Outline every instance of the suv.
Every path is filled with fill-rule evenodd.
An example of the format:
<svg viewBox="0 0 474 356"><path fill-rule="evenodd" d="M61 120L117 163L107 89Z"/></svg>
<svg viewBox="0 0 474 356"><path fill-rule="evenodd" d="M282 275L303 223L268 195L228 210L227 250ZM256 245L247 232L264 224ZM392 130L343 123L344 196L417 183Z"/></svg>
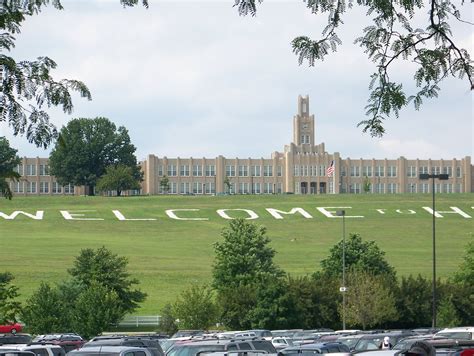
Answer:
<svg viewBox="0 0 474 356"><path fill-rule="evenodd" d="M98 346L126 346L137 347L146 349L154 356L164 356L164 353L162 349L158 340L154 338L143 336L100 336L92 339L88 342L83 345L83 349Z"/></svg>
<svg viewBox="0 0 474 356"><path fill-rule="evenodd" d="M463 340L474 340L474 327L458 327L454 328L447 328L440 331L435 334L435 337L440 337L456 339Z"/></svg>
<svg viewBox="0 0 474 356"><path fill-rule="evenodd" d="M321 343L307 344L293 347L289 347L279 351L278 354L280 356L297 356L331 353L340 353L349 354L350 352L349 348L347 345L337 342L329 342L325 343Z"/></svg>
<svg viewBox="0 0 474 356"><path fill-rule="evenodd" d="M32 340L31 344L50 345L56 345L60 346L67 352L72 350L81 348L86 341L80 336L76 334L48 334L46 335L39 335Z"/></svg>
<svg viewBox="0 0 474 356"><path fill-rule="evenodd" d="M94 347L89 347L71 351L66 355L71 356L98 356L102 355L111 356L152 356L152 353L146 349L142 348L122 346L92 346Z"/></svg>
<svg viewBox="0 0 474 356"><path fill-rule="evenodd" d="M21 344L27 344L31 342L32 338L30 334L21 333L17 333L15 334L0 334L0 345Z"/></svg>
<svg viewBox="0 0 474 356"><path fill-rule="evenodd" d="M207 352L238 351L263 351L272 354L276 354L277 352L275 348L270 341L254 338L255 339L237 340L233 339L229 340L217 339L210 339L203 341L191 341L173 345L167 352L166 356L195 356L200 353Z"/></svg>
<svg viewBox="0 0 474 356"><path fill-rule="evenodd" d="M38 356L64 356L67 354L62 347L55 345L6 345L0 347L1 351L9 350L22 351L28 351L33 353Z"/></svg>

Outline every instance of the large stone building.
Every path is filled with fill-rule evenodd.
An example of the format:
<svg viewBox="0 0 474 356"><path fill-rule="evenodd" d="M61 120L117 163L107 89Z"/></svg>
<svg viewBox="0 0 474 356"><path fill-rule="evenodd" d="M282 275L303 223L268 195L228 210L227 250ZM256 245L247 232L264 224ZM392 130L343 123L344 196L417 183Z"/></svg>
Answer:
<svg viewBox="0 0 474 356"><path fill-rule="evenodd" d="M380 194L391 193L431 193L431 181L418 179L421 173L440 174L448 174L449 180L435 180L435 192L452 193L474 192L474 169L469 156L459 159L420 160L401 157L394 159L360 159L342 158L339 152L331 153L326 152L324 143L315 144L315 120L309 109L309 98L299 96L298 101L298 110L293 119L293 142L285 146L283 152L274 152L270 158L227 158L220 156L213 158L173 158L161 157L151 154L141 164L144 175L141 192L132 192L150 195L163 194L221 194L225 193L246 194L277 194L286 193L303 194L352 193L356 194L367 192ZM61 187L48 172L48 160L44 158L24 158L19 170L23 179L18 182L11 182L12 191L16 194L82 194L84 189L71 186ZM328 175L329 166L334 173ZM162 184L164 179L169 184Z"/></svg>

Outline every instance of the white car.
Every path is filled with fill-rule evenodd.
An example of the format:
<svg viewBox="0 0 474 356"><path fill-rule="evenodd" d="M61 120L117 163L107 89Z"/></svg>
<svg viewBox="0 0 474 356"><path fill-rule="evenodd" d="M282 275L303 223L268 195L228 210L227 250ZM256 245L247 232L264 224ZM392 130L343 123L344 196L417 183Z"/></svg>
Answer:
<svg viewBox="0 0 474 356"><path fill-rule="evenodd" d="M435 334L435 337L442 337L454 339L467 340L474 340L474 327L458 327L454 328L446 328L440 331Z"/></svg>

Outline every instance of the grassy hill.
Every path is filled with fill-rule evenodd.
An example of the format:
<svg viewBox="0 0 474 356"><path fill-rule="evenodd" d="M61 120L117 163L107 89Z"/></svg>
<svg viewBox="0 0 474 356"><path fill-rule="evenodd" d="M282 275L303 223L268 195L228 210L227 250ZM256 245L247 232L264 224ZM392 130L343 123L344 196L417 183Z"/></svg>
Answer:
<svg viewBox="0 0 474 356"><path fill-rule="evenodd" d="M375 240L400 275L421 274L431 277L432 215L422 207L432 207L432 195L330 195L306 196L297 195L271 196L166 196L111 198L99 197L19 197L9 201L0 199L0 270L12 272L24 298L28 297L41 281L55 282L64 278L74 258L82 248L104 246L129 259L129 272L141 281L140 288L149 294L139 314L156 314L166 302L173 302L176 296L191 283L210 282L213 259L213 243L221 238L219 233L229 222L217 213L217 209L249 209L259 216L254 222L265 226L277 252L276 261L283 269L294 275L308 274L318 269L320 261L328 255L328 251L342 236L342 219L328 217L330 211L346 209L346 234L357 232L366 240ZM441 213L444 217L436 219L437 257L437 274L444 279L457 269L467 243L473 239L473 220L458 213ZM451 207L456 207L469 216L474 217L474 194L437 194L436 207L439 212L453 211ZM288 215L280 214L284 219L275 219L265 208L289 211L293 208L301 208L312 216L308 219L301 214ZM193 211L176 211L175 216L183 218L198 218L207 220L175 220L165 213L167 209L197 209ZM227 210L230 217L249 217L248 213L241 210ZM11 220L13 211L23 211L37 218L44 212L41 220L19 214ZM118 215L130 219L157 219L153 220L119 220ZM65 217L100 220L67 220Z"/></svg>

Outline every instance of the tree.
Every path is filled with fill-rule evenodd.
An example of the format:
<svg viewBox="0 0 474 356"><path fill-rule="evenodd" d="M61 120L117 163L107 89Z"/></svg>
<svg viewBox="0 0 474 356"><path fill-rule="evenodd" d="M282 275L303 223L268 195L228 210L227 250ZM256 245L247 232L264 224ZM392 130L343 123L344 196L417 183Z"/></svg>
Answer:
<svg viewBox="0 0 474 356"><path fill-rule="evenodd" d="M438 307L437 316L437 325L444 327L455 327L459 325L463 325L461 320L460 320L458 315L451 296L451 297L445 298L441 301Z"/></svg>
<svg viewBox="0 0 474 356"><path fill-rule="evenodd" d="M213 291L207 286L192 285L191 287L183 291L177 299L174 305L174 314L179 321L179 327L183 329L195 329L206 330L211 326L215 325L218 317L218 310L213 298Z"/></svg>
<svg viewBox="0 0 474 356"><path fill-rule="evenodd" d="M165 174L162 179L160 181L160 186L163 192L163 193L167 194L169 192L170 188L170 183L169 179Z"/></svg>
<svg viewBox="0 0 474 356"><path fill-rule="evenodd" d="M258 226L243 219L235 219L230 222L228 228L224 228L222 232L223 241L214 243L215 259L213 270L213 285L217 292L218 303L222 310L222 320L226 326L235 329L249 329L252 325L252 310L257 304L257 291L268 287L270 282L282 277L283 273L273 262L275 251L269 246L270 240L266 235L266 228Z"/></svg>
<svg viewBox="0 0 474 356"><path fill-rule="evenodd" d="M21 310L21 305L17 298L19 297L18 288L11 283L14 278L12 274L8 272L0 273L0 324L8 322L15 322Z"/></svg>
<svg viewBox="0 0 474 356"><path fill-rule="evenodd" d="M282 276L283 272L274 264L273 259L275 252L272 248L268 246L270 240L266 235L266 229L262 226L258 226L243 219L235 219L230 222L228 228L224 228L221 234L224 240L214 244L215 256L215 262L213 268L213 286L217 289L224 287L237 286L242 283L248 284L269 278Z"/></svg>
<svg viewBox="0 0 474 356"><path fill-rule="evenodd" d="M0 195L2 195L6 198L12 200L12 193L7 179L15 181L20 178L20 174L14 170L21 161L17 154L17 150L10 147L8 140L4 137L0 137Z"/></svg>
<svg viewBox="0 0 474 356"><path fill-rule="evenodd" d="M84 185L89 187L89 194L93 194L94 188L98 179L104 175L108 166L120 164L131 168L134 179L139 181L142 177L135 154L136 147L131 143L126 127L121 126L116 128L115 124L105 118L99 118L87 119L83 118L71 120L60 132L60 137L50 155L51 174L55 176L60 184L65 185L71 183L75 185Z"/></svg>
<svg viewBox="0 0 474 356"><path fill-rule="evenodd" d="M56 9L63 9L60 0L27 0L23 1L11 0L2 0L0 8L0 81L0 123L5 121L12 130L14 135L21 135L26 134L28 141L46 148L57 136L57 130L50 120L49 114L43 109L58 105L66 113L70 114L73 110L72 93L77 92L80 96L91 100L90 90L81 81L64 79L57 81L53 79L51 72L58 66L53 60L45 56L40 57L33 61L18 61L2 53L10 52L15 46L15 35L19 33L22 24L28 17L39 13L43 8L51 3ZM140 0L119 0L124 7L137 5ZM148 7L148 0L141 0L143 5Z"/></svg>
<svg viewBox="0 0 474 356"><path fill-rule="evenodd" d="M465 256L463 257L463 261L460 266L458 271L455 274L453 280L457 283L465 284L470 285L474 285L474 241L467 243Z"/></svg>
<svg viewBox="0 0 474 356"><path fill-rule="evenodd" d="M97 182L97 189L100 191L116 191L117 196L121 196L122 191L126 190L135 189L139 189L140 185L134 174L132 167L126 166L122 164L119 164L115 166L109 166L106 168L106 172Z"/></svg>
<svg viewBox="0 0 474 356"><path fill-rule="evenodd" d="M330 51L335 52L342 43L338 35L338 28L343 25L345 13L358 5L365 8L367 14L372 16L372 23L365 27L362 35L354 40L374 63L376 68L370 79L368 103L366 107L367 120L362 121L357 125L363 127L363 132L369 132L373 136L382 136L385 132L383 122L393 114L398 117L400 109L412 102L418 111L424 99L437 97L440 90L439 83L448 77L465 79L470 89L474 89L473 66L468 51L460 47L452 35L451 24L456 21L471 23L462 19L459 10L452 0L400 0L364 1L336 0L332 1L322 0L307 0L306 5L312 14L321 15L327 14L327 23L322 32L322 38L313 40L306 36L299 36L292 41L293 52L297 55L299 64L308 61L309 66L314 66L316 62L324 60ZM390 77L392 68L400 61L409 61L415 69L414 80L417 89L411 95L404 89L402 84L395 81ZM240 15L256 14L256 0L235 0ZM424 16L424 28L418 28L420 16Z"/></svg>
<svg viewBox="0 0 474 356"><path fill-rule="evenodd" d="M403 276L396 291L396 307L398 316L397 327L406 328L404 329L414 328L425 325L430 325L432 314L432 285L431 281L419 275L415 277L411 275L407 277Z"/></svg>
<svg viewBox="0 0 474 356"><path fill-rule="evenodd" d="M385 275L395 284L396 274L395 269L385 260L385 252L380 249L374 241L362 241L360 234L350 234L345 244L345 263L347 270L354 269L369 272L375 275ZM322 272L331 276L337 277L342 276L342 267L343 241L341 240L330 249L330 255L325 259L321 261Z"/></svg>
<svg viewBox="0 0 474 356"><path fill-rule="evenodd" d="M174 313L173 306L169 303L168 303L161 309L158 329L161 331L171 336L175 333L178 329L176 322L176 318Z"/></svg>
<svg viewBox="0 0 474 356"><path fill-rule="evenodd" d="M227 194L230 194L231 192L231 182L229 177L227 176L225 176L224 181L224 185L226 189Z"/></svg>
<svg viewBox="0 0 474 356"><path fill-rule="evenodd" d="M367 175L366 177L365 175L363 185L363 189L366 194L370 193L371 185L371 183Z"/></svg>
<svg viewBox="0 0 474 356"><path fill-rule="evenodd" d="M94 250L89 248L81 250L80 254L75 260L72 268L67 271L74 279L82 284L87 288L96 283L103 286L109 291L116 293L122 310L126 313L132 312L138 308L139 303L146 299L146 294L136 289L131 289L134 285L138 284L138 280L130 278L130 274L126 270L128 262L125 257L120 257L104 247Z"/></svg>
<svg viewBox="0 0 474 356"><path fill-rule="evenodd" d="M368 327L381 326L386 323L396 319L397 315L395 305L395 299L386 285L385 281L382 276L377 276L369 272L365 272L360 270L352 269L348 274L348 289L346 296L346 305L345 312L348 325L357 326L361 326L364 330Z"/></svg>

